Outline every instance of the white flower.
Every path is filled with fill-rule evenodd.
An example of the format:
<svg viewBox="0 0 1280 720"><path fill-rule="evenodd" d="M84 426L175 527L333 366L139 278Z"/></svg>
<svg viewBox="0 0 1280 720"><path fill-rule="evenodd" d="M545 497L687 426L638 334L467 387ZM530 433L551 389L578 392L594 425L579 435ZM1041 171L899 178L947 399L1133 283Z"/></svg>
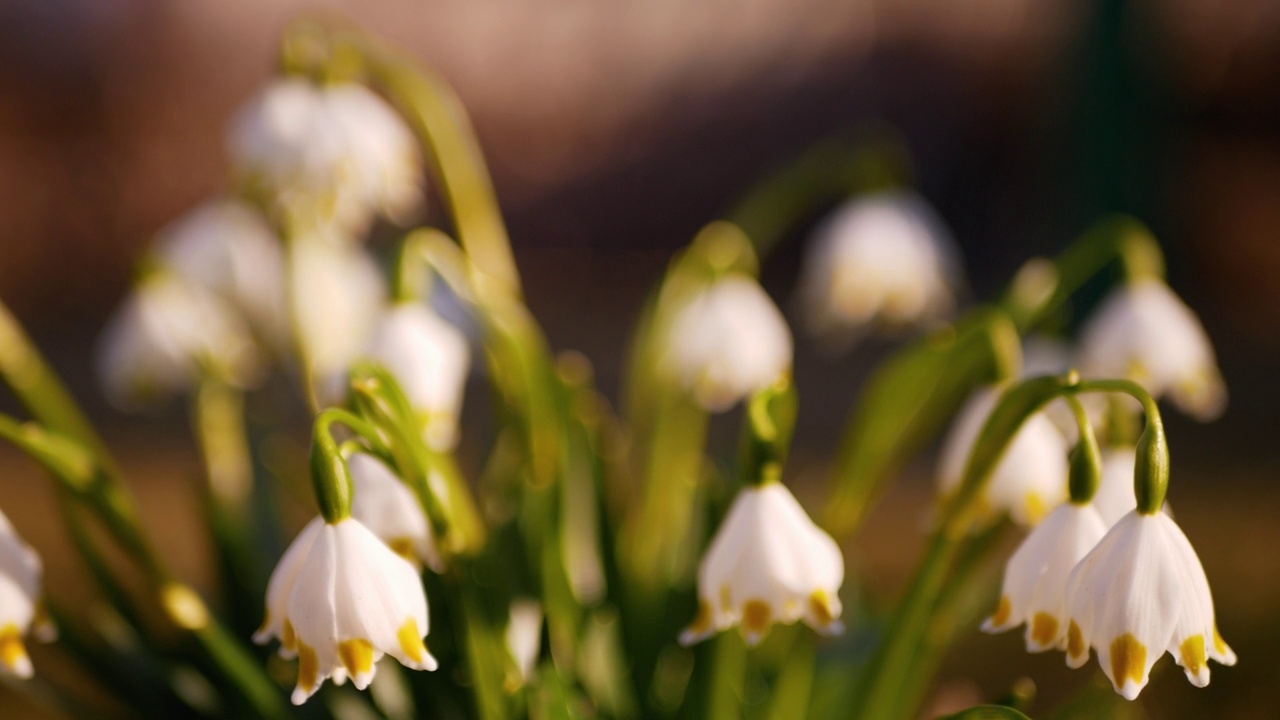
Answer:
<svg viewBox="0 0 1280 720"><path fill-rule="evenodd" d="M505 641L508 652L514 662L523 682L531 682L540 650L543 621L543 612L541 606L536 600L520 599L510 603L508 626L505 635Z"/></svg>
<svg viewBox="0 0 1280 720"><path fill-rule="evenodd" d="M1025 641L1029 652L1040 652L1065 645L1066 634L1065 591L1070 571L1105 535L1107 527L1093 507L1069 502L1058 506L1045 520L1034 528L1008 562L1005 573L1002 592L995 614L984 623L983 631L998 632L1026 623Z"/></svg>
<svg viewBox="0 0 1280 720"><path fill-rule="evenodd" d="M948 231L924 199L910 191L892 191L857 197L845 203L815 231L800 279L801 299L812 329L819 334L859 328L877 321L892 326L907 326L944 316L954 307L959 270L958 254Z"/></svg>
<svg viewBox="0 0 1280 720"><path fill-rule="evenodd" d="M1066 343L1043 335L1030 335L1025 338L1022 345L1022 377L1026 378L1049 375L1062 375L1071 369L1074 363L1074 349ZM1043 412L1061 433L1069 446L1074 446L1078 440L1078 428L1076 419L1065 398L1056 398L1044 407Z"/></svg>
<svg viewBox="0 0 1280 720"><path fill-rule="evenodd" d="M124 407L190 388L204 371L240 386L248 386L257 380L261 369L258 351L248 329L236 313L211 293L161 271L143 280L118 309L99 340L97 369L100 381L111 402Z"/></svg>
<svg viewBox="0 0 1280 720"><path fill-rule="evenodd" d="M379 460L367 454L356 454L347 461L354 485L351 514L400 556L421 562L438 571L443 568L428 521L416 496L388 467Z"/></svg>
<svg viewBox="0 0 1280 720"><path fill-rule="evenodd" d="M233 160L242 170L287 204L301 199L312 212L320 211L349 232L361 232L378 212L398 220L421 204L421 161L412 132L385 101L359 84L317 85L301 78L283 78L273 82L244 109L232 127L228 144Z"/></svg>
<svg viewBox="0 0 1280 720"><path fill-rule="evenodd" d="M332 675L337 683L349 676L358 689L366 688L375 675L377 661L386 653L412 669L435 670L437 663L422 641L428 630L427 602L418 573L409 562L394 553L358 520L348 518L331 525L318 516L302 531L282 556L268 583L265 621L253 638L260 644L279 637L281 656L299 658L298 681L292 696L293 704L302 704Z"/></svg>
<svg viewBox="0 0 1280 720"><path fill-rule="evenodd" d="M40 593L42 565L36 552L19 537L5 515L0 512L0 670L26 679L33 676L33 668L22 639L30 630L41 640L53 640L54 628L44 614Z"/></svg>
<svg viewBox="0 0 1280 720"><path fill-rule="evenodd" d="M381 363L396 377L415 411L421 416L424 437L433 449L445 450L455 446L457 438L457 427L470 360L467 338L423 303L410 302L394 304L383 313L374 331L369 353L371 358Z"/></svg>
<svg viewBox="0 0 1280 720"><path fill-rule="evenodd" d="M1103 303L1081 331L1081 372L1089 377L1124 377L1140 383L1155 396L1168 395L1179 408L1202 420L1212 419L1223 412L1227 397L1211 343L1196 315L1160 280L1143 280L1117 288Z"/></svg>
<svg viewBox="0 0 1280 720"><path fill-rule="evenodd" d="M327 242L322 238L307 238L294 242L291 248L292 276L292 306L302 354L323 401L336 401L340 399L348 367L366 351L377 318L385 302L386 291L382 275L375 260L361 248Z"/></svg>
<svg viewBox="0 0 1280 720"><path fill-rule="evenodd" d="M1067 498L1068 450L1063 436L1043 413L1037 412L1027 419L1010 442L985 487L982 514L986 522L1006 511L1016 523L1033 526ZM937 474L940 494L947 497L958 488L974 445L985 423L1001 396L1003 388L990 387L978 391L961 410L943 445Z"/></svg>
<svg viewBox="0 0 1280 720"><path fill-rule="evenodd" d="M681 633L680 643L689 645L738 624L748 645L759 644L775 622L789 624L801 619L820 633L837 634L844 631L839 619L842 607L838 594L844 575L843 556L834 540L813 523L788 489L780 483L774 482L744 489L738 494L702 561L698 577L699 612L693 624Z"/></svg>
<svg viewBox="0 0 1280 720"><path fill-rule="evenodd" d="M218 200L204 203L159 231L157 252L161 263L189 282L200 286L239 308L276 348L287 346L288 330L285 285L285 265L282 245L264 218L250 206L234 200Z"/></svg>
<svg viewBox="0 0 1280 720"><path fill-rule="evenodd" d="M792 360L792 336L780 311L756 281L746 276L732 274L717 281L697 293L678 309L671 323L664 365L702 405L712 411L724 410L751 393L770 384L790 368Z"/></svg>
<svg viewBox="0 0 1280 720"><path fill-rule="evenodd" d="M1165 513L1146 515L1133 511L1121 519L1071 573L1066 588L1067 664L1075 669L1088 662L1090 646L1098 653L1099 663L1118 693L1133 701L1148 681L1149 672L1160 655L1169 650L1194 685L1202 687L1209 683L1208 658L1232 666L1237 658L1217 632L1213 603L1208 582L1196 553L1176 523Z"/></svg>

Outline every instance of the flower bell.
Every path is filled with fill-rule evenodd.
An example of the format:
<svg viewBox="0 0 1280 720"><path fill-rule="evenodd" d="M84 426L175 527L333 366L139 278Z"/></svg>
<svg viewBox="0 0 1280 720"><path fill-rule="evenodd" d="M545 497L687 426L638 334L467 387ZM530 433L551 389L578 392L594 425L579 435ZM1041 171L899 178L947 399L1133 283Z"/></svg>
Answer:
<svg viewBox="0 0 1280 720"><path fill-rule="evenodd" d="M1023 525L1034 525L1065 500L1067 493L1067 446L1062 434L1041 411L1027 419L1009 444L985 489L982 515L987 521L1006 511L1014 521ZM960 412L943 445L937 475L940 494L947 496L956 490L961 480L972 449L984 425L1000 398L1001 388L992 387L978 391Z"/></svg>
<svg viewBox="0 0 1280 720"><path fill-rule="evenodd" d="M308 524L286 551L273 572L268 585L264 623L253 639L262 644L274 637L281 641L280 655L299 658L298 681L291 700L298 706L315 693L328 677L342 683L348 676L359 690L367 687L376 673L375 663L386 653L411 669L435 670L437 663L422 641L428 630L427 604L420 577L412 565L389 548L359 521L349 517L332 523L319 516Z"/></svg>
<svg viewBox="0 0 1280 720"><path fill-rule="evenodd" d="M1143 279L1118 288L1102 304L1081 332L1081 372L1088 377L1125 377L1140 383L1157 397L1167 394L1179 408L1201 420L1214 419L1224 410L1227 396L1210 340L1196 315L1161 280Z"/></svg>
<svg viewBox="0 0 1280 720"><path fill-rule="evenodd" d="M32 678L33 667L23 642L24 636L31 632L40 640L52 640L55 634L53 626L43 612L40 597L42 569L41 561L35 551L19 537L5 515L0 512L0 670L22 678Z"/></svg>
<svg viewBox="0 0 1280 720"><path fill-rule="evenodd" d="M1209 683L1208 659L1234 666L1237 657L1217 632L1214 608L1207 578L1195 551L1177 524L1165 513L1146 514L1135 510L1125 515L1071 573L1066 587L1067 635L1067 664L1075 669L1088 662L1091 647L1098 653L1099 663L1118 693L1132 701L1147 684L1151 667L1167 649L1192 683L1201 688Z"/></svg>
<svg viewBox="0 0 1280 720"><path fill-rule="evenodd" d="M100 381L110 401L124 407L190 388L203 371L235 385L247 386L256 381L261 370L259 355L251 334L238 315L214 295L169 273L159 272L143 280L116 312L99 340L97 369Z"/></svg>
<svg viewBox="0 0 1280 720"><path fill-rule="evenodd" d="M413 562L420 562L437 571L442 569L441 560L426 517L417 498L409 488L393 474L392 470L375 457L365 454L355 454L348 462L355 490L352 502L352 517L363 524L399 555Z"/></svg>
<svg viewBox="0 0 1280 720"><path fill-rule="evenodd" d="M243 110L232 128L228 142L231 155L241 171L287 204L301 200L351 233L362 232L377 212L399 220L421 205L421 159L411 131L391 107L373 92L355 83L341 83L321 86L298 77L275 80Z"/></svg>
<svg viewBox="0 0 1280 720"><path fill-rule="evenodd" d="M912 192L899 190L857 197L844 204L814 232L801 277L801 300L814 333L822 334L853 330L877 322L892 326L908 326L944 316L954 307L959 270L958 254L947 229L924 199Z"/></svg>
<svg viewBox="0 0 1280 720"><path fill-rule="evenodd" d="M780 311L756 281L744 275L729 275L714 282L689 299L676 313L671 324L664 365L707 410L716 411L725 410L752 392L770 384L790 368L792 360L792 336Z"/></svg>
<svg viewBox="0 0 1280 720"><path fill-rule="evenodd" d="M157 253L160 263L188 282L199 286L238 308L270 343L279 348L286 346L289 335L285 287L285 264L282 244L264 218L248 204L232 200L214 200L198 206L160 231L157 238Z"/></svg>
<svg viewBox="0 0 1280 720"><path fill-rule="evenodd" d="M763 485L746 487L738 494L702 561L698 576L699 611L694 623L680 634L680 643L690 645L737 624L748 645L757 645L767 634L774 623L790 624L801 620L822 634L840 634L844 629L839 620L842 608L838 593L844 577L843 557L835 541L811 520L788 489L779 482L767 482Z"/></svg>
<svg viewBox="0 0 1280 720"><path fill-rule="evenodd" d="M456 444L458 422L469 365L470 353L466 337L427 306L416 302L395 303L383 313L373 333L369 355L382 364L397 378L411 405L421 418L424 438L431 447L437 450L448 450Z"/></svg>

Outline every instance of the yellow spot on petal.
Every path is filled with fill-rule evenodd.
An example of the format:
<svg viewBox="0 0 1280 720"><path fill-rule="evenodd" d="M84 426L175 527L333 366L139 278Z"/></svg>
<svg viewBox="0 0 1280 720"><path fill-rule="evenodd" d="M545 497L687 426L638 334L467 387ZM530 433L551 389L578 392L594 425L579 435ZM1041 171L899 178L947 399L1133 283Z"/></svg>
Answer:
<svg viewBox="0 0 1280 720"><path fill-rule="evenodd" d="M1026 517L1029 523L1033 525L1039 524L1049 512L1048 504L1045 501L1038 493L1031 492L1027 494L1024 502L1024 506Z"/></svg>
<svg viewBox="0 0 1280 720"><path fill-rule="evenodd" d="M772 613L770 606L762 600L748 600L743 607L743 617L742 622L743 626L748 632L760 635L766 632L771 625Z"/></svg>
<svg viewBox="0 0 1280 720"><path fill-rule="evenodd" d="M831 599L825 590L817 590L809 596L809 609L815 621L821 626L825 627L831 624L835 618L831 606Z"/></svg>
<svg viewBox="0 0 1280 720"><path fill-rule="evenodd" d="M1084 656L1087 652L1087 648L1085 644L1081 630L1073 619L1069 623L1067 637L1067 651L1070 656L1074 658L1079 658Z"/></svg>
<svg viewBox="0 0 1280 720"><path fill-rule="evenodd" d="M1131 680L1136 684L1142 684L1147 654L1147 649L1132 633L1127 633L1113 640L1110 650L1112 677L1117 686L1123 686L1127 680Z"/></svg>
<svg viewBox="0 0 1280 720"><path fill-rule="evenodd" d="M353 639L339 643L338 652L344 666L353 677L364 675L372 672L374 650L372 645L368 640L360 639Z"/></svg>
<svg viewBox="0 0 1280 720"><path fill-rule="evenodd" d="M720 601L723 612L731 612L733 603L729 586L726 584L721 586L720 591Z"/></svg>
<svg viewBox="0 0 1280 720"><path fill-rule="evenodd" d="M423 663L427 655L427 650L414 618L408 618L398 631L397 636L403 654L415 663Z"/></svg>
<svg viewBox="0 0 1280 720"><path fill-rule="evenodd" d="M414 544L411 539L404 537L390 539L387 543L388 547L399 556L413 563L417 563L418 559L414 549Z"/></svg>
<svg viewBox="0 0 1280 720"><path fill-rule="evenodd" d="M295 631L290 621L286 619L283 624L281 638L282 647L290 651L296 651L298 645Z"/></svg>
<svg viewBox="0 0 1280 720"><path fill-rule="evenodd" d="M1058 620L1053 616L1047 613L1041 612L1037 612L1034 616L1032 621L1031 634L1032 639L1040 645L1044 647L1050 646L1057 637L1059 626Z"/></svg>
<svg viewBox="0 0 1280 720"><path fill-rule="evenodd" d="M701 636L709 632L712 626L712 612L708 603L704 600L699 602L699 609L696 617L693 623L687 628L687 632L693 635Z"/></svg>
<svg viewBox="0 0 1280 720"><path fill-rule="evenodd" d="M1205 639L1202 634L1196 634L1185 639L1180 647L1180 655L1181 663L1186 670L1192 674L1199 674L1206 662L1207 657L1206 652Z"/></svg>
<svg viewBox="0 0 1280 720"><path fill-rule="evenodd" d="M992 626L999 628L1004 626L1010 618L1012 610L1010 598L1002 595L1000 599L995 613L991 619Z"/></svg>
<svg viewBox="0 0 1280 720"><path fill-rule="evenodd" d="M303 643L297 643L297 649L299 660L297 686L307 693L313 692L317 687L319 680L319 670L318 657L315 650Z"/></svg>
<svg viewBox="0 0 1280 720"><path fill-rule="evenodd" d="M1224 655L1230 652L1230 649L1221 636L1215 624L1214 631L1214 639L1213 639L1215 651L1219 654Z"/></svg>
<svg viewBox="0 0 1280 720"><path fill-rule="evenodd" d="M21 633L15 624L9 623L0 629L0 662L13 671L29 664L29 659L23 643Z"/></svg>

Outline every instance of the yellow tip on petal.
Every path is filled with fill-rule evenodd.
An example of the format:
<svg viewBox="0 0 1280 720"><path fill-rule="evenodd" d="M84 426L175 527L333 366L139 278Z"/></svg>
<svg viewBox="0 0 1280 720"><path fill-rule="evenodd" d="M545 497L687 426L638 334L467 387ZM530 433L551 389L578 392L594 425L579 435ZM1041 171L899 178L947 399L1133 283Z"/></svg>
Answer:
<svg viewBox="0 0 1280 720"><path fill-rule="evenodd" d="M293 652L297 651L298 645L295 631L290 621L287 618L283 623L281 639L281 643L283 648L288 651Z"/></svg>
<svg viewBox="0 0 1280 720"><path fill-rule="evenodd" d="M1129 679L1137 686L1141 686L1144 680L1147 652L1146 648L1132 633L1126 633L1113 641L1110 648L1112 679L1117 687L1123 687Z"/></svg>
<svg viewBox="0 0 1280 720"><path fill-rule="evenodd" d="M297 688L304 693L303 700L316 690L320 681L318 657L316 651L303 643L297 643L297 650L299 659ZM296 699L297 693L295 693L295 705L302 702Z"/></svg>
<svg viewBox="0 0 1280 720"><path fill-rule="evenodd" d="M397 636L403 654L416 664L424 664L429 656L427 649L420 633L415 619L409 617L398 631Z"/></svg>
<svg viewBox="0 0 1280 720"><path fill-rule="evenodd" d="M413 542L410 538L404 537L390 539L387 543L388 547L398 555L416 565L418 561L415 551Z"/></svg>
<svg viewBox="0 0 1280 720"><path fill-rule="evenodd" d="M0 662L10 671L20 677L31 677L33 673L32 665L23 643L21 633L16 625L9 623L0 629Z"/></svg>
<svg viewBox="0 0 1280 720"><path fill-rule="evenodd" d="M998 603L996 611L990 619L991 626L994 628L1002 628L1009 621L1012 611L1010 598L1002 595Z"/></svg>
<svg viewBox="0 0 1280 720"><path fill-rule="evenodd" d="M1037 525L1046 517L1050 509L1048 503L1037 493L1033 492L1029 492L1025 498L1024 505L1027 520L1030 525Z"/></svg>
<svg viewBox="0 0 1280 720"><path fill-rule="evenodd" d="M1050 648L1057 638L1059 629L1059 622L1054 616L1043 612L1037 612L1032 619L1030 638L1044 649Z"/></svg>
<svg viewBox="0 0 1280 720"><path fill-rule="evenodd" d="M1078 660L1085 659L1088 651L1084 641L1082 631L1073 619L1069 623L1067 635L1067 654L1074 660Z"/></svg>
<svg viewBox="0 0 1280 720"><path fill-rule="evenodd" d="M769 630L772 623L772 611L769 605L764 601L753 599L746 602L743 607L742 628L749 645L757 644Z"/></svg>
<svg viewBox="0 0 1280 720"><path fill-rule="evenodd" d="M720 600L722 611L726 613L731 612L733 603L729 586L726 584L721 586L720 591Z"/></svg>
<svg viewBox="0 0 1280 720"><path fill-rule="evenodd" d="M374 660L374 648L368 640L360 639L354 639L340 642L338 646L338 653L344 666L359 686L360 679L372 673Z"/></svg>
<svg viewBox="0 0 1280 720"><path fill-rule="evenodd" d="M711 608L707 601L700 599L698 613L693 623L680 633L680 642L684 645L690 645L703 639L711 633L713 620Z"/></svg>
<svg viewBox="0 0 1280 720"><path fill-rule="evenodd" d="M815 621L820 625L824 627L830 625L836 619L831 607L831 600L828 594L825 590L817 590L809 596L809 609Z"/></svg>

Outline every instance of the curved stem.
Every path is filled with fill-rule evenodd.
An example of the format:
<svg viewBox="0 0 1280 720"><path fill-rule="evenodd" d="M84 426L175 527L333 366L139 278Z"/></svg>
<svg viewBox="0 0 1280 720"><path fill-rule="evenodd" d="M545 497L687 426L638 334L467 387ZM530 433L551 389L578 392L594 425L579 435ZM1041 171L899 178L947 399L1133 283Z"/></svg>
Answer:
<svg viewBox="0 0 1280 720"><path fill-rule="evenodd" d="M333 424L343 424L375 448L384 448L385 444L377 430L372 424L346 410L339 408L328 408L315 416L311 456L312 478L318 504L326 522L333 524L350 517L353 485L346 459L333 435L332 428Z"/></svg>

